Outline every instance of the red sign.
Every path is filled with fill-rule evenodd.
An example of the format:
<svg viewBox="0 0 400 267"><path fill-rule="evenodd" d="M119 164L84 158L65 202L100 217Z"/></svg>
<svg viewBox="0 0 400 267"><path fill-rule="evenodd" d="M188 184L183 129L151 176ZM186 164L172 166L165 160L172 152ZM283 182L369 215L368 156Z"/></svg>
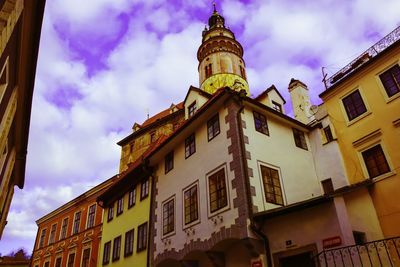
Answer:
<svg viewBox="0 0 400 267"><path fill-rule="evenodd" d="M333 237L325 239L322 240L324 250L325 249L335 247L341 245L342 243L340 236L337 236Z"/></svg>
<svg viewBox="0 0 400 267"><path fill-rule="evenodd" d="M263 267L262 262L261 260L256 260L258 261L253 261L251 265L251 267Z"/></svg>

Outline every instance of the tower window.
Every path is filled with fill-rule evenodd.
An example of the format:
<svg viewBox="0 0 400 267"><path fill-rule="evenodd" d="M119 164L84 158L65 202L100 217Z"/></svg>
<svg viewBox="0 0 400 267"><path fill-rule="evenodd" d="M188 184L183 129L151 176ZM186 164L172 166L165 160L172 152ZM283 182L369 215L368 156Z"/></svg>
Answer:
<svg viewBox="0 0 400 267"><path fill-rule="evenodd" d="M243 67L243 66L240 65L240 67L239 65L240 71L242 78L246 79L246 75L245 70Z"/></svg>
<svg viewBox="0 0 400 267"><path fill-rule="evenodd" d="M212 65L211 63L205 66L205 72L206 78L210 77L212 74Z"/></svg>

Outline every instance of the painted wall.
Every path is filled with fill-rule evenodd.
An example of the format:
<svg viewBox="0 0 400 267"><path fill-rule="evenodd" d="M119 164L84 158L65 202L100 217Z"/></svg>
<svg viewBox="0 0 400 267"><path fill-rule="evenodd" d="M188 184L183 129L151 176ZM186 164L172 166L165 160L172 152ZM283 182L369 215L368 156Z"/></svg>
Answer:
<svg viewBox="0 0 400 267"><path fill-rule="evenodd" d="M136 204L130 208L128 208L128 193L125 193L123 199L123 213L118 216L116 214L117 204L114 202L114 216L111 221L107 222L108 209L104 212L102 236L97 266L103 266L104 244L109 241L111 241L110 262L106 265L115 267L122 266L132 266L143 267L147 266L147 249L137 252L138 230L138 226L146 222L149 222L149 214L151 198L150 196L151 188L151 178L149 181L149 195L144 199L140 201L140 182L136 187ZM125 233L133 229L134 229L134 239L133 254L126 257L124 255ZM119 236L121 236L121 247L119 260L112 262L112 254L114 243L114 238ZM148 224L148 228L152 226Z"/></svg>
<svg viewBox="0 0 400 267"><path fill-rule="evenodd" d="M197 110L199 109L207 102L208 98L199 94L197 91L191 90L188 95L184 104L185 112L185 118L187 119L189 116L188 112L188 108L192 103L196 101L197 109Z"/></svg>
<svg viewBox="0 0 400 267"><path fill-rule="evenodd" d="M273 116L271 113L258 109L257 112L264 114L267 120L269 131L269 136L255 130L253 111L252 107L246 107L241 119L245 122L244 135L248 137L249 141L246 145L246 149L250 154L250 159L248 156L248 167L252 169L253 176L250 179L250 184L255 188L255 196L252 197L253 203L257 208L257 212L279 207L279 206L265 201L265 195L262 177L261 176L260 164L279 170L281 187L284 195L284 204L286 205L315 197L321 195L321 190L318 179L316 175L315 167L311 151L309 138L307 133L305 133L307 141L308 151L296 146L294 140L292 127L294 126L284 121Z"/></svg>
<svg viewBox="0 0 400 267"><path fill-rule="evenodd" d="M396 200L400 186L400 178L398 171L400 164L400 126L394 122L400 118L400 92L388 99L378 75L400 61L400 44L396 47L359 71L323 97L329 117L335 127L339 145L344 161L346 170L350 183L359 182L369 178L361 153L364 150L378 143L382 146L390 168L392 172L373 179L375 183L371 190L371 195L383 230L386 237L400 235L400 202ZM355 89L359 89L368 111L353 121L349 122L342 103L342 98ZM364 137L364 142L352 143ZM375 135L370 134L375 131L379 133Z"/></svg>
<svg viewBox="0 0 400 267"><path fill-rule="evenodd" d="M228 148L230 141L227 137L227 126L225 123L226 110L221 106L219 110L209 110L209 118L218 112L220 125L220 134L210 141L208 141L207 134L207 124L205 120L200 123L194 123L192 128L186 129L182 134L175 138L174 153L174 168L166 174L164 172L164 155L170 151L165 151L163 155L159 154L161 159L158 163L158 168L155 173L158 178L157 187L158 194L155 196L157 204L155 211L157 218L156 226L155 247L154 257L166 250L174 249L178 251L193 240L204 240L209 239L212 233L218 231L223 227L227 228L234 224L238 214L237 209L233 209L233 200L236 196L236 190L232 190L232 180L234 176L227 164L232 161L232 157L228 152ZM214 214L210 216L209 211L207 181L207 175L211 172L221 168L225 168L225 175L227 176L228 200L228 205L227 209L223 208L221 213ZM182 201L183 197L183 190L194 183L198 183L199 209L199 221L193 225L185 226L183 215L184 209ZM175 197L175 232L164 237L162 231L162 203L172 197ZM196 152L185 160L185 150L184 139L193 132L195 133L196 147Z"/></svg>

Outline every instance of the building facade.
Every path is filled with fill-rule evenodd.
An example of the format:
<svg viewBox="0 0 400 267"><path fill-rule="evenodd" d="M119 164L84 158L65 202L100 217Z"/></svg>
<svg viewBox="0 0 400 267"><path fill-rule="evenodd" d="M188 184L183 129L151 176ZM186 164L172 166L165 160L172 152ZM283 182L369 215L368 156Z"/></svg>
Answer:
<svg viewBox="0 0 400 267"><path fill-rule="evenodd" d="M0 98L0 218L0 239L7 221L7 217L14 191L14 186L18 186L21 190L24 186L25 172L25 168L32 98L35 76L40 35L45 1L3 0L0 4Z"/></svg>
<svg viewBox="0 0 400 267"><path fill-rule="evenodd" d="M385 237L400 236L400 204L396 197L400 187L400 177L398 173L400 164L400 146L399 141L400 131L400 26L362 54L326 81L327 89L320 96L323 100L329 117L333 124L349 181L352 184L367 180L371 182L369 190Z"/></svg>
<svg viewBox="0 0 400 267"><path fill-rule="evenodd" d="M67 203L66 204L37 220L38 230L32 255L31 267L48 267L52 266L59 267L63 266L74 267L80 266L85 267L96 266L98 257L102 228L103 210L96 202L97 197L107 188L119 178L114 176Z"/></svg>

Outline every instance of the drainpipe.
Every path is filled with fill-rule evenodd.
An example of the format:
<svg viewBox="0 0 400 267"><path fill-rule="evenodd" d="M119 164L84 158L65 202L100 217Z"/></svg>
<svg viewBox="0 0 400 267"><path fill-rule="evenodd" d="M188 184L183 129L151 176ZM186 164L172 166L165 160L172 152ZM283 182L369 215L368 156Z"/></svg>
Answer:
<svg viewBox="0 0 400 267"><path fill-rule="evenodd" d="M240 114L244 109L243 101L242 100L245 95L245 91L243 94L242 90L239 94L239 99L240 107L236 115L239 133L240 146L242 157L242 164L244 172L245 185L248 207L250 223L250 228L257 236L263 240L266 253L267 265L268 267L272 267L272 262L268 237L262 232L260 228L259 229L254 221L252 206L252 201L250 191L250 182L248 172L248 167L247 160L245 156L246 152L244 140L243 126Z"/></svg>
<svg viewBox="0 0 400 267"><path fill-rule="evenodd" d="M146 266L149 267L151 266L150 262L151 246L151 242L152 238L150 238L152 234L153 230L152 232L153 222L152 223L153 200L155 191L155 187L154 177L151 169L148 165L148 161L144 161L143 164L143 168L146 174L147 175L148 175L151 180L151 188L150 193L151 191L150 200L149 218L148 229L148 234L147 239L148 237L147 252L147 261Z"/></svg>

